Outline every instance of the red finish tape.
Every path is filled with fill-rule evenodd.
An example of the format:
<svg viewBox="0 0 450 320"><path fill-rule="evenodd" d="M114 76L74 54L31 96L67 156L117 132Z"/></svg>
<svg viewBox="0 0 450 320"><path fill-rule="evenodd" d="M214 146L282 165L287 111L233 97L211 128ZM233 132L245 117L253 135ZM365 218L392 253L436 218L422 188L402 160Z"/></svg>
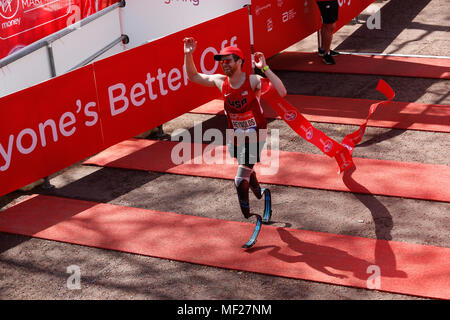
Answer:
<svg viewBox="0 0 450 320"><path fill-rule="evenodd" d="M344 171L354 166L353 160L351 155L355 145L360 142L364 134L367 123L370 117L375 111L378 106L388 104L393 98L395 94L391 87L384 81L380 79L377 88L377 90L384 94L388 100L371 105L368 116L365 122L359 129L345 137L341 143L339 143L329 137L324 133L316 128L292 105L280 96L268 79L262 79L262 96L278 115L300 136L320 149L325 154L336 159L339 169L339 173Z"/></svg>

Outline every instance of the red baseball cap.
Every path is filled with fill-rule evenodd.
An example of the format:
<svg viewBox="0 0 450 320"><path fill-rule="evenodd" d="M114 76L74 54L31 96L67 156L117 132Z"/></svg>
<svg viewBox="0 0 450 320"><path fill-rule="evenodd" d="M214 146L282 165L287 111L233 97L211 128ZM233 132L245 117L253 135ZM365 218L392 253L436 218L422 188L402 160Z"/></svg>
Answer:
<svg viewBox="0 0 450 320"><path fill-rule="evenodd" d="M224 47L220 52L219 54L215 55L214 54L214 59L218 61L222 60L222 56L233 54L237 55L241 60L244 60L244 55L242 51L242 50L237 47L233 46L227 46L229 47Z"/></svg>

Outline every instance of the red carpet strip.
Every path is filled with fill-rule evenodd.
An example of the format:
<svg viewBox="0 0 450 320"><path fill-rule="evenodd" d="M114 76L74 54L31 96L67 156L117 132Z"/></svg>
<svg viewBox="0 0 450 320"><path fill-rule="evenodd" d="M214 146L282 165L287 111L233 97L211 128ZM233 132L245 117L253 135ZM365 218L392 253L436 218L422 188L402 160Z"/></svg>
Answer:
<svg viewBox="0 0 450 320"><path fill-rule="evenodd" d="M338 175L335 160L324 155L308 154L280 151L278 156L267 154L263 151L262 162L255 167L259 181L263 183L370 194L450 202L450 166L355 158L356 170ZM230 157L225 146L215 146L212 152L212 145L197 145L198 151L194 150L193 144L168 141L159 141L131 139L122 142L107 149L84 162L84 164L186 175L234 180L237 168L237 164ZM172 150L175 145L179 148L184 147L186 152L190 153L190 163L175 164L172 160ZM174 155L180 154L178 149L174 150Z"/></svg>
<svg viewBox="0 0 450 320"><path fill-rule="evenodd" d="M392 101L389 106L378 108L368 122L368 126L402 129L442 132L450 132L450 106L444 105L400 102ZM375 100L314 96L297 95L288 95L285 99L293 105L311 122L321 122L354 125L361 125L367 116L371 105L381 101ZM191 111L191 113L206 114L219 114L223 115L223 100L215 99ZM280 119L280 117L273 111L269 105L262 100L265 114L267 118L274 119Z"/></svg>
<svg viewBox="0 0 450 320"><path fill-rule="evenodd" d="M343 73L348 74L364 74L394 76L431 78L442 79L450 79L450 59L388 56L362 55L342 55L335 57L336 65L326 65L316 53L294 52L289 52L285 51L268 60L268 63L273 70L302 71L311 72Z"/></svg>
<svg viewBox="0 0 450 320"><path fill-rule="evenodd" d="M253 229L252 223L230 221L91 202L47 196L33 196L0 214L0 231L10 233L75 244L216 267L312 281L440 299L450 299L450 249L446 248L315 232L269 226L264 226L254 247L248 250L241 249L241 245L246 242Z"/></svg>

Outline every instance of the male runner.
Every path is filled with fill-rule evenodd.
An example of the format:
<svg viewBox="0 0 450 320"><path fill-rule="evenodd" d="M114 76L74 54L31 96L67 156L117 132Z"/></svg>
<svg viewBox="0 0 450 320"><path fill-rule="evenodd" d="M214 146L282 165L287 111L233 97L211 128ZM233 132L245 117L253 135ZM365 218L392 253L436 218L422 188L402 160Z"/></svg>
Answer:
<svg viewBox="0 0 450 320"><path fill-rule="evenodd" d="M240 133L248 134L253 132L257 140L251 139L240 145L234 141L228 142L228 148L231 155L237 159L239 165L235 179L235 184L242 213L247 220L251 215L249 204L249 187L257 198L261 199L263 194L253 167L260 159L260 153L266 141L259 141L259 130L267 129L267 122L260 103L261 87L261 76L253 74L248 74L241 69L245 59L243 53L239 48L232 46L223 48L218 55L214 55L214 59L220 61L224 74L217 74L209 75L198 72L195 65L192 54L196 48L197 42L192 38L184 38L185 65L186 71L189 80L204 86L215 86L221 91L224 99L224 108L229 128L234 130L235 136ZM287 92L281 80L270 70L262 53L258 52L254 54L256 67L260 69L266 75L280 95L284 97Z"/></svg>

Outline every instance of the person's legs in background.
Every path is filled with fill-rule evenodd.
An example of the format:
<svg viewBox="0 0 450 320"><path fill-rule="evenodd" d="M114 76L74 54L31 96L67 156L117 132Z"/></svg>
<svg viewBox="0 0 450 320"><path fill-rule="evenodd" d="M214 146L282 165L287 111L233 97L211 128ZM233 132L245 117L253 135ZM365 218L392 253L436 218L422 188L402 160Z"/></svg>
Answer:
<svg viewBox="0 0 450 320"><path fill-rule="evenodd" d="M322 26L318 33L318 50L319 56L322 56L324 63L329 64L335 64L333 57L339 54L339 53L331 49L331 45L333 37L334 32L336 27L336 22L338 18L338 11L339 5L337 1L327 1L323 2L317 2L322 16Z"/></svg>

